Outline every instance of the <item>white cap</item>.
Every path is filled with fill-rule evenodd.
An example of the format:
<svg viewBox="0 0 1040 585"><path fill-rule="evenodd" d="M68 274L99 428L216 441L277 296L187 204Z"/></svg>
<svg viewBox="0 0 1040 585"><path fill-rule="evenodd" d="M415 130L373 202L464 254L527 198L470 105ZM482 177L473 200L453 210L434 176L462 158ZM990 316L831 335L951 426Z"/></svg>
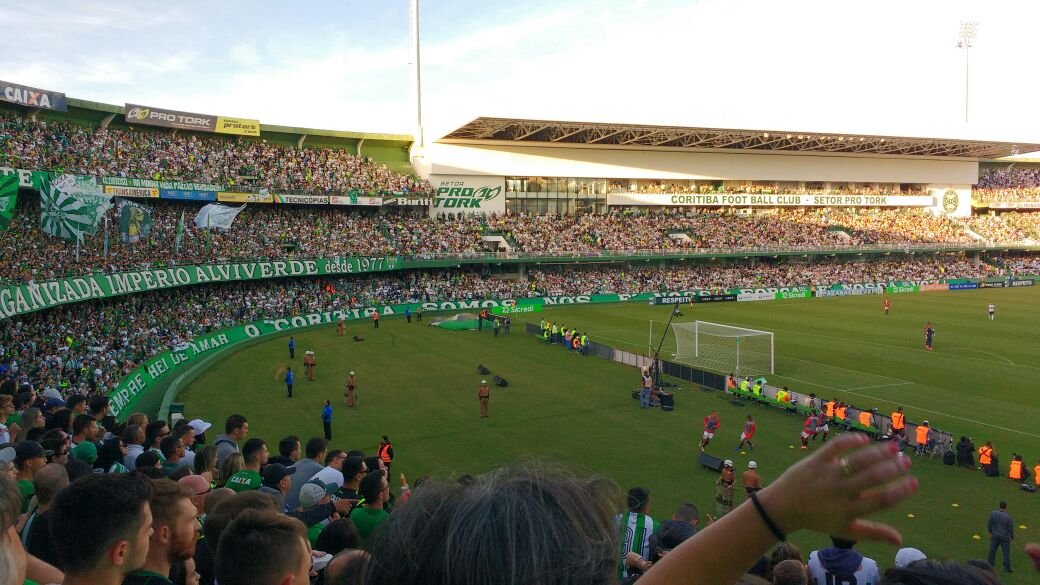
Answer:
<svg viewBox="0 0 1040 585"><path fill-rule="evenodd" d="M758 466L756 462L754 461L749 461L748 465L748 469L757 469Z"/></svg>
<svg viewBox="0 0 1040 585"><path fill-rule="evenodd" d="M324 467L311 477L308 481L318 480L324 484L330 484L336 486L337 488L342 487L344 481L344 477L341 471L330 467Z"/></svg>
<svg viewBox="0 0 1040 585"><path fill-rule="evenodd" d="M42 392L42 396L49 399L63 399L60 393L57 389L48 387Z"/></svg>
<svg viewBox="0 0 1040 585"><path fill-rule="evenodd" d="M349 375L350 374L351 375L355 375L355 372L354 371L350 371Z"/></svg>
<svg viewBox="0 0 1040 585"><path fill-rule="evenodd" d="M729 467L733 467L733 461L728 459L724 461L724 466Z"/></svg>
<svg viewBox="0 0 1040 585"><path fill-rule="evenodd" d="M896 555L894 565L898 568L903 568L916 561L927 559L926 555L921 551L915 548L906 547L899 550Z"/></svg>
<svg viewBox="0 0 1040 585"><path fill-rule="evenodd" d="M212 424L204 421L201 419L193 419L187 425L194 430L196 434L201 434L205 433L208 429L212 427Z"/></svg>
<svg viewBox="0 0 1040 585"><path fill-rule="evenodd" d="M929 421L928 420L925 420L921 423L925 425L929 424Z"/></svg>
<svg viewBox="0 0 1040 585"><path fill-rule="evenodd" d="M0 464L5 465L5 466L9 463L13 463L16 458L16 450L12 447L6 447L0 450Z"/></svg>
<svg viewBox="0 0 1040 585"><path fill-rule="evenodd" d="M487 383L486 379L485 379L481 380L482 385Z"/></svg>

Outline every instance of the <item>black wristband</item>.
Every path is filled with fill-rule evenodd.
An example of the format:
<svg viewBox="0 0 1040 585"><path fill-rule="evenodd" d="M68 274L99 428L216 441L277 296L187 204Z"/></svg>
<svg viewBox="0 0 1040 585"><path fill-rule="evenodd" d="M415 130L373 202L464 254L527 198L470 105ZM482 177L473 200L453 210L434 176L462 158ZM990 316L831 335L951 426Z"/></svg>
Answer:
<svg viewBox="0 0 1040 585"><path fill-rule="evenodd" d="M786 536L776 525L759 501L756 492L749 493L749 498L752 502L756 510L766 525L776 538L781 542L786 541Z"/></svg>

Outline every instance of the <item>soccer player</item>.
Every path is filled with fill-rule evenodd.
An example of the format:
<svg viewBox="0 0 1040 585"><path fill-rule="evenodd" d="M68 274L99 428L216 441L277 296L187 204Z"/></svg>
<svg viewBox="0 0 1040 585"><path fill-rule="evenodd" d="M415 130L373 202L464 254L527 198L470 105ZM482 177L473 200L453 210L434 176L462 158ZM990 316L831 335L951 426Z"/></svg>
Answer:
<svg viewBox="0 0 1040 585"><path fill-rule="evenodd" d="M930 321L926 323L924 330L925 348L929 351L933 351L933 343L935 331Z"/></svg>
<svg viewBox="0 0 1040 585"><path fill-rule="evenodd" d="M883 302L883 306L884 314L888 316L890 309L890 299L886 297Z"/></svg>
<svg viewBox="0 0 1040 585"><path fill-rule="evenodd" d="M995 310L995 306L993 303L989 303L988 308L988 316L990 321L994 321Z"/></svg>
<svg viewBox="0 0 1040 585"><path fill-rule="evenodd" d="M699 444L700 451L704 452L706 447L714 436L715 432L720 428L720 423L717 412L713 410L710 415L706 416L704 419L704 430L702 435L702 439Z"/></svg>
<svg viewBox="0 0 1040 585"><path fill-rule="evenodd" d="M752 440L751 441L756 429L756 424L751 414L746 417L744 428L740 436L740 442L738 446L735 450L739 451L744 447L745 441L748 445L752 451L754 447Z"/></svg>
<svg viewBox="0 0 1040 585"><path fill-rule="evenodd" d="M800 435L802 445L801 449L808 449L808 441L811 436L814 441L818 432L820 417L818 413L815 411L811 411L804 423L804 428ZM826 434L824 439L826 441Z"/></svg>

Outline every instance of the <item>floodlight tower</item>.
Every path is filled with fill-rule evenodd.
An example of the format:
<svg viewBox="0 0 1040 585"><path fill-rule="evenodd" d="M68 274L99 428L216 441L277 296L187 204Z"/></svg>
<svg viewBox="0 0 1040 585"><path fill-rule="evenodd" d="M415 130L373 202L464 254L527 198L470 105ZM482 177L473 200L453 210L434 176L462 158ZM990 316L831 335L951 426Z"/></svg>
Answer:
<svg viewBox="0 0 1040 585"><path fill-rule="evenodd" d="M424 148L424 140L422 118L421 83L420 44L419 0L410 0L410 25L411 47L413 55L413 86L416 111L416 144L420 149Z"/></svg>
<svg viewBox="0 0 1040 585"><path fill-rule="evenodd" d="M973 42L976 37L979 22L975 21L962 21L960 24L960 32L959 36L960 40L957 44L958 48L964 49L965 53L965 97L964 101L965 109L965 123L968 123L969 113L969 91L970 69L970 50L973 46Z"/></svg>

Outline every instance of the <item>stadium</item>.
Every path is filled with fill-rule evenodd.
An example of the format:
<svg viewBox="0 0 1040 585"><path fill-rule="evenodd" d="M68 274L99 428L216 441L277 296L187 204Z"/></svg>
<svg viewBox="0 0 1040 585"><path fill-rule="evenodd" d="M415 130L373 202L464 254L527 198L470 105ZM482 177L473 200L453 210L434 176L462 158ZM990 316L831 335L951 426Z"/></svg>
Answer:
<svg viewBox="0 0 1040 585"><path fill-rule="evenodd" d="M437 137L299 127L140 103L107 104L11 81L0 81L0 458L0 583L281 583L293 576L316 583L625 582L798 583L1033 583L1027 554L1040 566L1039 530L1040 411L1030 379L1040 367L1035 346L1035 316L1040 292L1040 168L1037 143L782 129L721 128L484 116L482 111ZM821 558L847 551L854 539L858 565L845 572Z"/></svg>

